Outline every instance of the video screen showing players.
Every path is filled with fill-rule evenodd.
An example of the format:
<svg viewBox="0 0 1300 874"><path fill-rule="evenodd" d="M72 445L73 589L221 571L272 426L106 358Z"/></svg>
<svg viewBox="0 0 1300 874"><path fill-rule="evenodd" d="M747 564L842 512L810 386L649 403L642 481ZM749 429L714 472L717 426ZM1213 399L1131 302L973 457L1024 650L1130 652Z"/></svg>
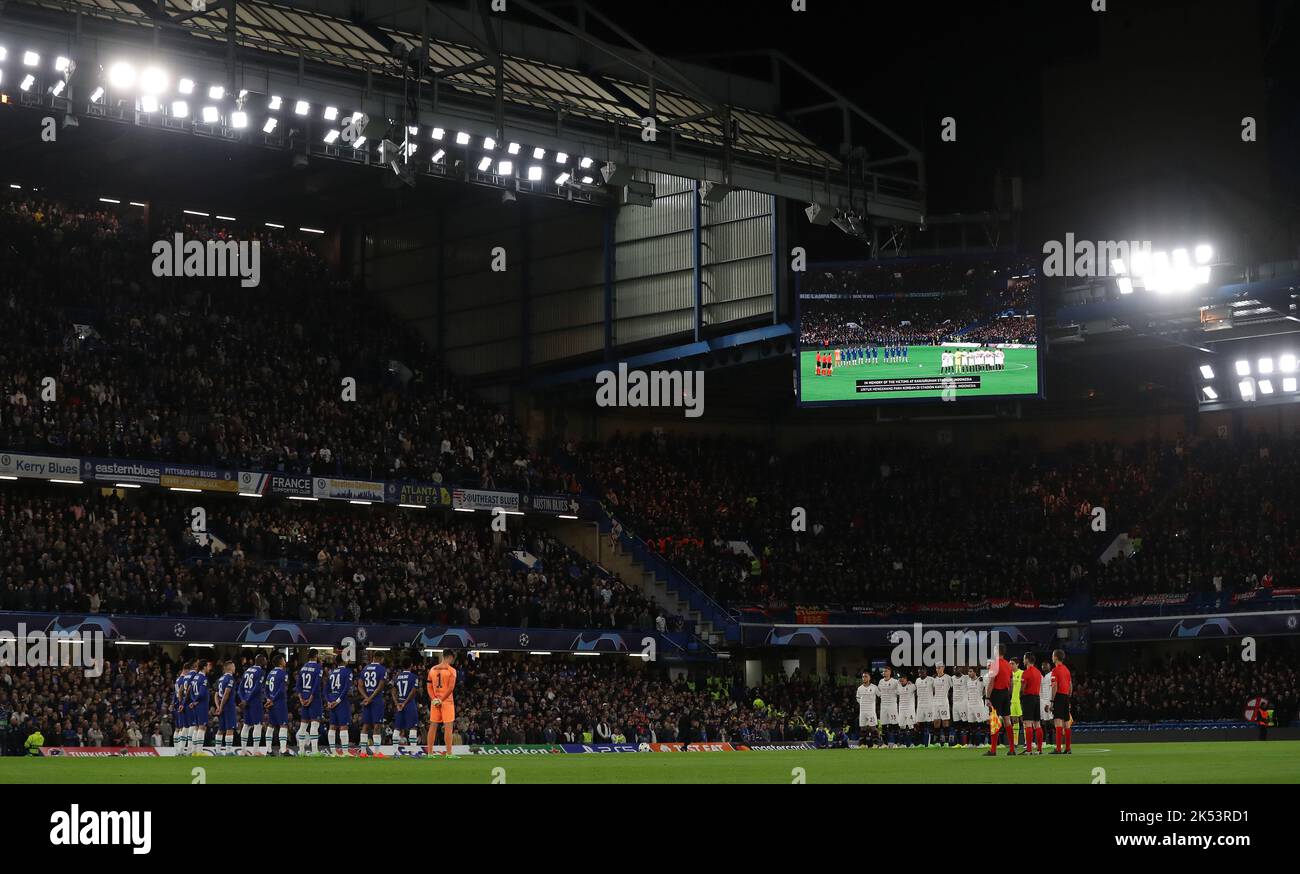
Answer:
<svg viewBox="0 0 1300 874"><path fill-rule="evenodd" d="M922 258L814 265L801 279L799 291L799 401L806 405L922 399L949 400L1041 395L1039 356L1039 286L1036 267L1029 257L982 257Z"/></svg>

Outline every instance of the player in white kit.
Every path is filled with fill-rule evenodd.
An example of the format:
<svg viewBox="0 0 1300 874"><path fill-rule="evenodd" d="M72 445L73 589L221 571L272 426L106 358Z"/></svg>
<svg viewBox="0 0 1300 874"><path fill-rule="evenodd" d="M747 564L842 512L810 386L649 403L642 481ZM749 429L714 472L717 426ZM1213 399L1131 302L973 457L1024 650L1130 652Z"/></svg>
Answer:
<svg viewBox="0 0 1300 874"><path fill-rule="evenodd" d="M902 733L900 743L910 748L915 745L915 732L917 720L917 711L916 686L910 683L906 674L900 674L899 683L899 723Z"/></svg>
<svg viewBox="0 0 1300 874"><path fill-rule="evenodd" d="M958 747L964 747L967 742L968 721L966 692L967 677L963 671L957 668L952 679L952 702L954 729L954 745Z"/></svg>
<svg viewBox="0 0 1300 874"><path fill-rule="evenodd" d="M933 728L942 746L946 747L956 741L951 737L952 731L951 721L952 713L949 696L952 689L953 677L947 673L944 665L940 664L936 668L936 673L933 678L934 700L934 711Z"/></svg>
<svg viewBox="0 0 1300 874"><path fill-rule="evenodd" d="M922 665L918 670L918 677L914 685L916 689L917 703L917 719L921 732L921 743L928 748L931 743L931 730L935 717L934 692L934 678L928 676L928 669Z"/></svg>
<svg viewBox="0 0 1300 874"><path fill-rule="evenodd" d="M968 676L969 680L967 685L968 701L967 708L971 725L973 746L982 747L987 744L988 721L989 717L988 705L986 697L987 677L987 671L982 676L973 665L968 670Z"/></svg>
<svg viewBox="0 0 1300 874"><path fill-rule="evenodd" d="M865 670L862 675L862 682L856 691L856 697L859 707L859 720L860 748L875 747L879 741L879 725L877 713L877 703L880 697L878 687L873 683L871 673Z"/></svg>
<svg viewBox="0 0 1300 874"><path fill-rule="evenodd" d="M1051 685L1049 681L1051 666L1049 662L1044 661L1040 668L1043 674L1043 681L1040 688L1040 724L1044 731L1046 743L1055 743L1054 735L1055 731Z"/></svg>
<svg viewBox="0 0 1300 874"><path fill-rule="evenodd" d="M892 670L891 666L885 666L879 687L880 705L880 717L881 729L890 748L896 748L896 743L899 719L898 703L900 682L892 676Z"/></svg>

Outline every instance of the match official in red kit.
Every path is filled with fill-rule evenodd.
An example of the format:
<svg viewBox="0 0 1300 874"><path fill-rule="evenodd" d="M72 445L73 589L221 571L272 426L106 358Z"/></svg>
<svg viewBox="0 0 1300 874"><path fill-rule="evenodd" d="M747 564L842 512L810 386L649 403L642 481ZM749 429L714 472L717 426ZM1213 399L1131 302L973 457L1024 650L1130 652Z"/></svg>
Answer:
<svg viewBox="0 0 1300 874"><path fill-rule="evenodd" d="M1011 710L1011 696L1012 674L1010 663L1006 658L1006 645L999 645L996 659L990 664L988 696L991 707L997 712L1006 734L1008 746L1008 755L1016 756L1014 726L1010 718ZM990 732L990 751L985 755L996 756L998 741L998 732Z"/></svg>
<svg viewBox="0 0 1300 874"><path fill-rule="evenodd" d="M1055 724L1055 749L1053 754L1071 754L1072 726L1071 699L1072 685L1071 673L1064 662L1064 650L1056 649L1052 655L1054 666L1050 675L1053 698L1052 705ZM1061 748L1064 740L1064 752Z"/></svg>
<svg viewBox="0 0 1300 874"><path fill-rule="evenodd" d="M1035 754L1035 738L1037 741L1037 754L1041 755L1044 735L1041 723L1041 685L1044 677L1037 666L1035 653L1029 652L1024 655L1024 668L1021 679L1020 698L1025 741L1025 753L1031 755Z"/></svg>

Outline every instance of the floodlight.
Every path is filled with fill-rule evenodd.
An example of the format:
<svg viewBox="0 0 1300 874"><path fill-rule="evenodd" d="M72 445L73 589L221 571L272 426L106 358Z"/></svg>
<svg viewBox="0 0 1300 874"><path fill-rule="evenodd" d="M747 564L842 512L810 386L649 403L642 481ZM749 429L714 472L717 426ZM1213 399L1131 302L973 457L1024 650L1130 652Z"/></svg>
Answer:
<svg viewBox="0 0 1300 874"><path fill-rule="evenodd" d="M123 90L130 88L135 83L136 75L134 67L127 62L118 62L109 67L108 76L110 85L116 89Z"/></svg>
<svg viewBox="0 0 1300 874"><path fill-rule="evenodd" d="M536 147L533 152L533 158L536 160L543 160L545 156L545 149L540 147Z"/></svg>
<svg viewBox="0 0 1300 874"><path fill-rule="evenodd" d="M562 152L557 152L555 156L555 163L563 165L568 163L569 159L569 154Z"/></svg>
<svg viewBox="0 0 1300 874"><path fill-rule="evenodd" d="M1249 376L1251 372L1250 362L1246 360L1238 360L1235 364L1235 368L1237 376Z"/></svg>
<svg viewBox="0 0 1300 874"><path fill-rule="evenodd" d="M436 127L431 130L431 137L436 141L441 141L445 138L446 132L444 128Z"/></svg>
<svg viewBox="0 0 1300 874"><path fill-rule="evenodd" d="M521 150L521 146L519 143L511 142L509 145L507 150L510 155L514 156L519 154Z"/></svg>
<svg viewBox="0 0 1300 874"><path fill-rule="evenodd" d="M1116 275L1122 275L1126 273L1124 261L1121 259L1114 259L1111 263L1112 272Z"/></svg>
<svg viewBox="0 0 1300 874"><path fill-rule="evenodd" d="M1200 372L1203 378L1209 380L1213 380L1215 377L1214 371L1211 365L1206 364L1200 366Z"/></svg>
<svg viewBox="0 0 1300 874"><path fill-rule="evenodd" d="M1213 387L1205 386L1202 390L1206 400L1212 401L1218 399L1218 393Z"/></svg>
<svg viewBox="0 0 1300 874"><path fill-rule="evenodd" d="M140 77L141 92L151 95L162 95L168 88L168 77L162 69L157 67L149 67L144 70Z"/></svg>
<svg viewBox="0 0 1300 874"><path fill-rule="evenodd" d="M1239 393L1242 401L1253 401L1256 399L1255 388L1255 380L1248 378L1240 381L1238 385Z"/></svg>
<svg viewBox="0 0 1300 874"><path fill-rule="evenodd" d="M223 85L213 85L209 87L208 94L210 99L218 101L224 99L225 90Z"/></svg>
<svg viewBox="0 0 1300 874"><path fill-rule="evenodd" d="M513 175L513 163L510 161L504 161L499 161L497 175L504 176L509 176Z"/></svg>
<svg viewBox="0 0 1300 874"><path fill-rule="evenodd" d="M470 134L463 132L458 132L456 136L456 143L461 146L467 146L470 142Z"/></svg>
<svg viewBox="0 0 1300 874"><path fill-rule="evenodd" d="M1279 356L1279 369L1284 373L1294 373L1297 369L1297 359L1294 354L1288 353Z"/></svg>
<svg viewBox="0 0 1300 874"><path fill-rule="evenodd" d="M141 110L148 114L157 112L159 108L159 103L157 97L153 95L143 95L140 100Z"/></svg>
<svg viewBox="0 0 1300 874"><path fill-rule="evenodd" d="M40 55L33 51L25 51L22 60L24 66L35 67L40 63Z"/></svg>
<svg viewBox="0 0 1300 874"><path fill-rule="evenodd" d="M1204 265L1209 263L1213 257L1213 250L1211 246L1207 244L1201 244L1195 247L1195 257L1197 264Z"/></svg>
<svg viewBox="0 0 1300 874"><path fill-rule="evenodd" d="M594 164L594 160L589 157L583 157L579 163L581 169L588 169Z"/></svg>
<svg viewBox="0 0 1300 874"><path fill-rule="evenodd" d="M337 107L331 106L327 106L324 111L324 119L328 121L335 121L338 116L338 111Z"/></svg>
<svg viewBox="0 0 1300 874"><path fill-rule="evenodd" d="M64 56L57 56L55 63L55 68L57 72L64 73L68 72L71 63L70 59Z"/></svg>
<svg viewBox="0 0 1300 874"><path fill-rule="evenodd" d="M1271 380L1267 379L1263 379L1258 382L1258 388L1261 394L1266 395L1272 395L1274 392L1274 387Z"/></svg>
<svg viewBox="0 0 1300 874"><path fill-rule="evenodd" d="M1297 377L1283 377L1282 384L1283 390L1287 392L1295 392L1297 389Z"/></svg>
<svg viewBox="0 0 1300 874"><path fill-rule="evenodd" d="M489 157L483 157L479 163L478 168L479 172L487 172L490 168L493 160Z"/></svg>
<svg viewBox="0 0 1300 874"><path fill-rule="evenodd" d="M533 182L540 181L542 178L543 172L541 166L530 166L527 173L528 180Z"/></svg>
<svg viewBox="0 0 1300 874"><path fill-rule="evenodd" d="M231 116L231 124L234 129L245 129L248 125L248 117L246 112L242 111L234 111Z"/></svg>
<svg viewBox="0 0 1300 874"><path fill-rule="evenodd" d="M96 87L90 96L90 100L92 103L96 103L100 101L104 95L104 89L101 87Z"/></svg>
<svg viewBox="0 0 1300 874"><path fill-rule="evenodd" d="M310 104L306 101L300 100L295 103L294 111L296 115L302 116L306 116L310 109Z"/></svg>
<svg viewBox="0 0 1300 874"><path fill-rule="evenodd" d="M282 98L273 94L268 101L268 109L272 111L277 111L281 108L282 102Z"/></svg>
<svg viewBox="0 0 1300 874"><path fill-rule="evenodd" d="M219 110L214 106L205 106L202 111L202 118L205 124L216 124L219 120Z"/></svg>
<svg viewBox="0 0 1300 874"><path fill-rule="evenodd" d="M495 150L497 146L495 139L491 137L485 137L483 143L483 149L490 151Z"/></svg>
<svg viewBox="0 0 1300 874"><path fill-rule="evenodd" d="M52 94L57 97L61 95L67 85L66 80L61 79L55 83L55 85L50 89Z"/></svg>
<svg viewBox="0 0 1300 874"><path fill-rule="evenodd" d="M28 73L21 82L19 87L24 92L28 92L32 87L35 81L34 76Z"/></svg>
<svg viewBox="0 0 1300 874"><path fill-rule="evenodd" d="M431 163L436 163L440 162L445 158L446 154L445 149L438 149L434 154L431 159Z"/></svg>
<svg viewBox="0 0 1300 874"><path fill-rule="evenodd" d="M262 130L265 134L269 134L273 132L278 124L278 119L271 117L266 120Z"/></svg>
<svg viewBox="0 0 1300 874"><path fill-rule="evenodd" d="M562 186L568 183L571 178L571 174L566 171L561 173L555 180L556 185Z"/></svg>
<svg viewBox="0 0 1300 874"><path fill-rule="evenodd" d="M178 91L183 95L189 95L193 93L195 86L194 80L187 78L182 78L178 83Z"/></svg>
<svg viewBox="0 0 1300 874"><path fill-rule="evenodd" d="M1120 293L1125 295L1133 293L1134 289L1132 280L1128 277L1119 277L1116 281Z"/></svg>
<svg viewBox="0 0 1300 874"><path fill-rule="evenodd" d="M1269 374L1273 373L1274 367L1274 362L1272 358L1266 358L1268 357L1259 359L1258 364L1258 369L1261 374Z"/></svg>

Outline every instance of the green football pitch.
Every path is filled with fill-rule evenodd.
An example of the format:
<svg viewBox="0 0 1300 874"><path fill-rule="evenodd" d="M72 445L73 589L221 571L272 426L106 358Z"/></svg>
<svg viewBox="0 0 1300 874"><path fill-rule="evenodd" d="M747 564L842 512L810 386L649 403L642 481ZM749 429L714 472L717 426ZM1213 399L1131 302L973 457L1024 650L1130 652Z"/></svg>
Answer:
<svg viewBox="0 0 1300 874"><path fill-rule="evenodd" d="M816 350L802 351L800 355L801 379L801 400L806 403L841 401L861 401L866 402L904 398L938 398L942 396L942 387L882 392L857 392L857 382L923 378L942 378L949 375L941 372L940 357L944 348L932 346L911 346L907 363L843 366L837 366L830 377L816 375ZM1005 349L1005 370L965 374L951 374L954 378L979 376L980 388L957 387L955 398L1013 395L1036 395L1038 391L1038 350L1034 348Z"/></svg>
<svg viewBox="0 0 1300 874"><path fill-rule="evenodd" d="M1300 742L1274 741L1266 742L1211 742L1076 744L1073 754L989 758L972 749L894 749L762 752L498 755L462 757L456 760L205 757L119 758L0 758L0 784L182 784L202 781L211 784L433 784L450 783L587 784L896 783L924 784L1215 783L1231 784L1300 783Z"/></svg>

